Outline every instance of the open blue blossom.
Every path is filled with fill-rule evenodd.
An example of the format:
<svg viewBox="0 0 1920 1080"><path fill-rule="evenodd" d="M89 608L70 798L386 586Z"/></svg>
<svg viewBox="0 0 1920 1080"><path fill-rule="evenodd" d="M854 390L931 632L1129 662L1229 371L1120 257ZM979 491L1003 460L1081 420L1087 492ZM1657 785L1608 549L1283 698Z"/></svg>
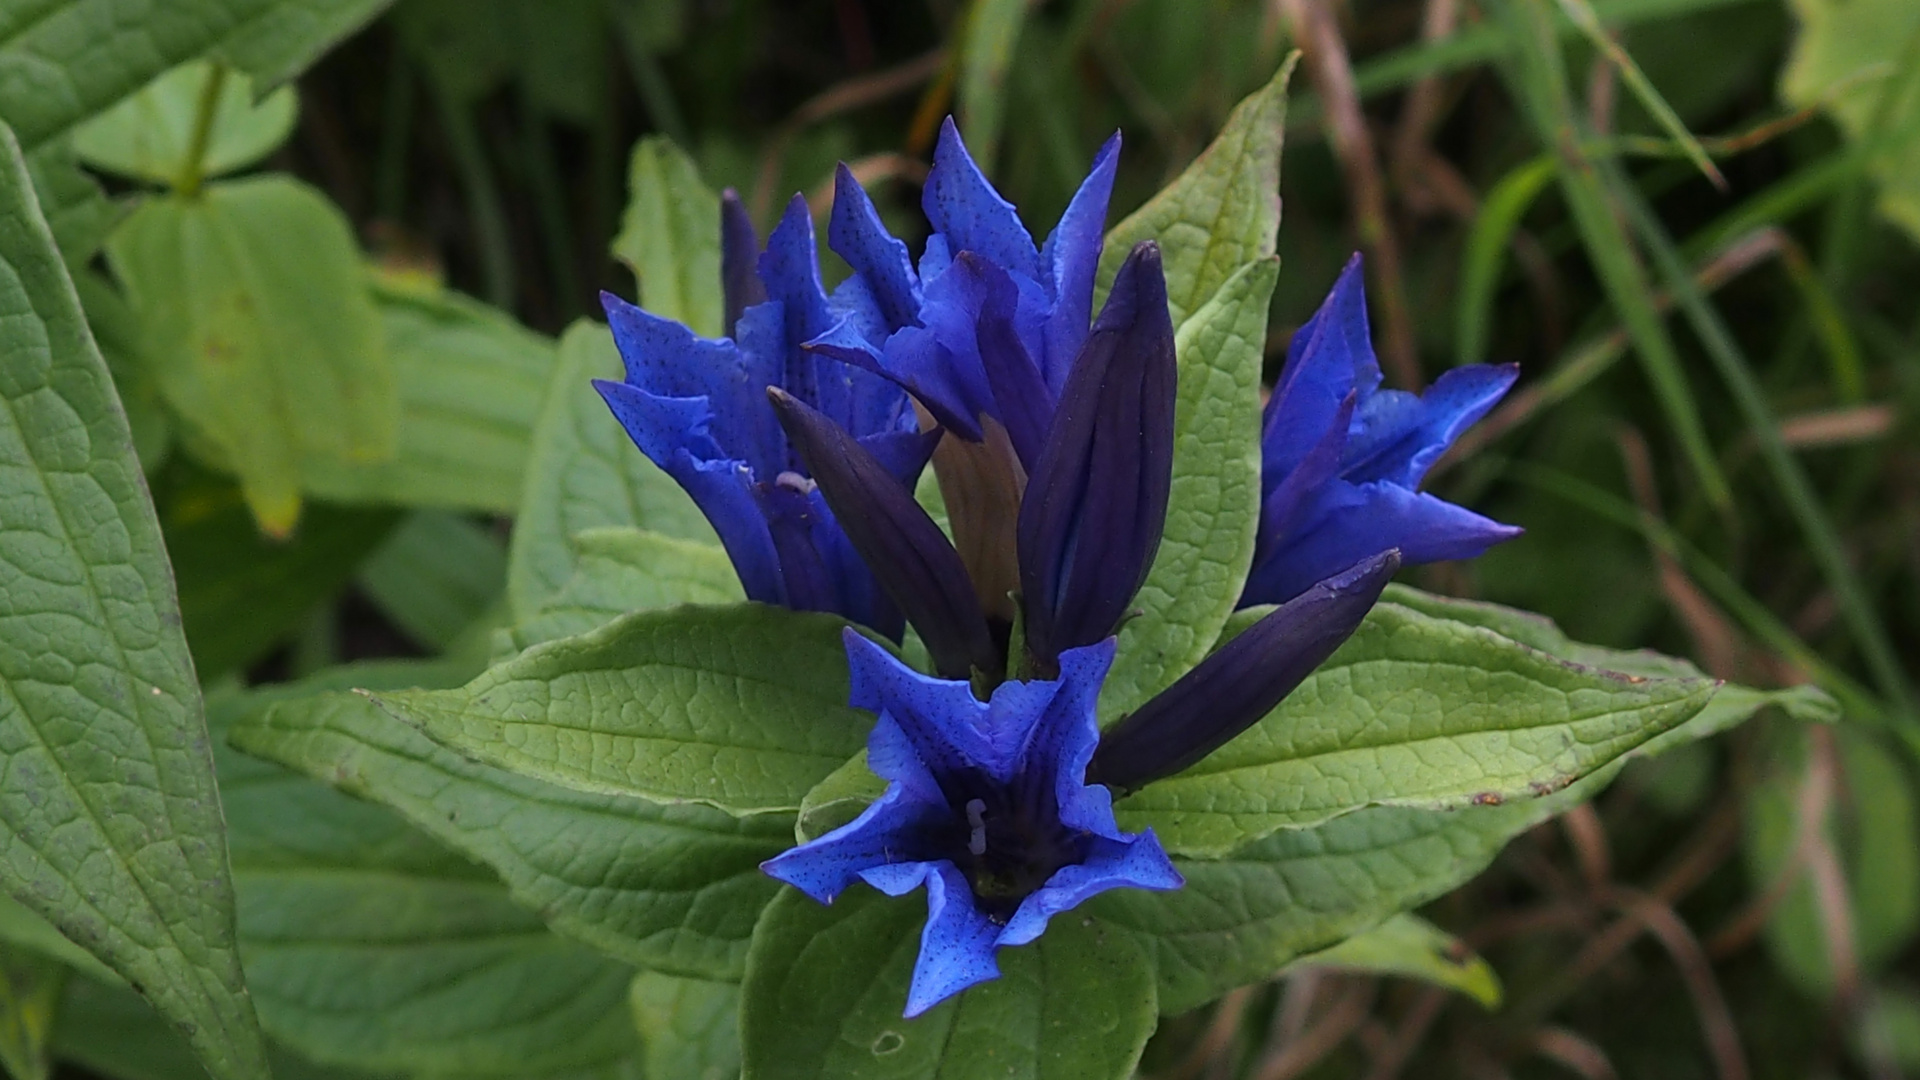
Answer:
<svg viewBox="0 0 1920 1080"><path fill-rule="evenodd" d="M838 613L897 640L903 629L902 615L855 552L769 407L767 387L779 387L844 427L900 483L910 489L933 443L921 434L908 396L890 381L801 348L805 342L836 326L855 336L866 326L881 340L886 321L867 288L841 288L829 299L819 277L813 230L804 199L796 196L755 264L753 229L735 200L728 199L723 216L723 280L730 337L710 339L607 294L602 299L626 369L624 382L597 380L595 384L638 448L686 489L714 527L751 599L798 609Z"/></svg>
<svg viewBox="0 0 1920 1080"><path fill-rule="evenodd" d="M1152 832L1124 834L1117 827L1108 790L1083 779L1099 740L1094 705L1116 648L1113 639L1061 654L1058 680L1002 682L987 703L977 700L967 682L929 678L911 670L880 648L849 630L846 643L852 674L852 704L879 714L868 744L869 766L890 783L885 793L851 823L762 864L768 874L827 904L858 879L893 897L926 885L929 909L904 1013L911 1018L970 986L997 977L996 949L1034 941L1052 917L1112 888L1175 889L1184 883Z"/></svg>
<svg viewBox="0 0 1920 1080"><path fill-rule="evenodd" d="M1022 465L1031 471L1045 440L1058 401L1089 330L1093 290L1119 149L1117 133L1103 147L1052 234L1038 247L1009 202L999 195L969 155L951 119L943 126L923 194L923 210L934 229L916 269L902 243L888 234L868 198L843 168L829 227L829 245L855 269L855 279L886 315L886 336L877 342L871 325L845 321L811 343L815 349L880 374L910 390L941 424L970 442L984 439L983 417L1004 426Z"/></svg>
<svg viewBox="0 0 1920 1080"><path fill-rule="evenodd" d="M1370 340L1359 255L1348 264L1320 309L1293 337L1281 376L1264 411L1262 442L1262 507L1255 561L1240 602L1244 606L1288 601L1327 577L1389 548L1398 548L1406 564L1470 558L1522 531L1416 490L1429 469L1462 432L1486 414L1518 378L1518 365L1477 365L1451 369L1421 395L1380 388L1382 377Z"/></svg>

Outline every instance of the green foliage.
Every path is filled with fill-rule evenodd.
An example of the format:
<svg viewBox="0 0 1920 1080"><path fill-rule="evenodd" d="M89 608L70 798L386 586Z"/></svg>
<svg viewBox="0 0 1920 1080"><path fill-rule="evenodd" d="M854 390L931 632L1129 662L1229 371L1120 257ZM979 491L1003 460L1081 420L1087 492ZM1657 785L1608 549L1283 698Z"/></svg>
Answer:
<svg viewBox="0 0 1920 1080"><path fill-rule="evenodd" d="M682 603L722 604L746 599L731 563L718 545L676 538L641 529L615 526L585 529L573 535L572 546L578 558L572 578L549 600L511 632L515 644L520 648L593 630L628 612L675 606Z"/></svg>
<svg viewBox="0 0 1920 1080"><path fill-rule="evenodd" d="M148 200L117 230L109 242L109 258L142 322L148 344L143 356L153 365L161 394L188 425L214 463L235 472L262 531L279 538L291 533L300 512L301 463L307 458L345 464L383 461L395 456L400 407L378 313L366 289L349 225L320 193L286 177L270 177L214 184L197 196Z"/></svg>
<svg viewBox="0 0 1920 1080"><path fill-rule="evenodd" d="M746 1080L780 1077L957 1077L1124 1078L1130 1075L1157 1017L1154 990L1141 946L1131 935L1077 915L1064 915L1036 944L999 953L1002 976L908 1021L899 1015L919 940L924 907L917 898L889 899L861 885L825 907L788 888L774 900L756 932L742 994L741 1026Z"/></svg>
<svg viewBox="0 0 1920 1080"><path fill-rule="evenodd" d="M690 1080L728 1080L739 1075L741 1060L737 1020L740 992L737 984L678 977L644 970L635 976L630 991L635 1024L643 1044L644 1075L662 1077L684 1077Z"/></svg>
<svg viewBox="0 0 1920 1080"><path fill-rule="evenodd" d="M220 808L205 742L200 691L179 625L165 550L106 366L98 353L10 132L0 127L0 352L8 357L0 388L0 476L8 508L0 545L0 575L7 581L0 635L0 739L6 744L8 798L0 802L0 885L136 986L183 1030L216 1078L264 1076L264 1047L241 977L232 926L234 900L225 858Z"/></svg>
<svg viewBox="0 0 1920 1080"><path fill-rule="evenodd" d="M669 140L649 137L635 146L630 165L629 200L611 250L633 273L640 287L639 303L653 313L684 323L705 337L724 334L720 290L720 222L717 196L705 186L693 161Z"/></svg>
<svg viewBox="0 0 1920 1080"><path fill-rule="evenodd" d="M676 803L705 803L738 814L797 809L808 791L861 747L872 720L847 705L848 684L839 619L752 604L638 612L585 635L548 643L500 663L460 690L381 693L373 699L382 709L424 730L434 740L504 769L576 789Z"/></svg>
<svg viewBox="0 0 1920 1080"><path fill-rule="evenodd" d="M1781 80L1781 95L1798 106L1823 106L1851 139L1863 144L1870 157L1869 171L1880 186L1879 206L1885 216L1916 237L1920 237L1920 181L1916 181L1916 165L1920 163L1920 82L1915 76L1920 55L1920 12L1898 0L1863 0L1844 4L1827 0L1792 0L1791 7L1800 20L1800 31Z"/></svg>
<svg viewBox="0 0 1920 1080"><path fill-rule="evenodd" d="M290 86L277 89L256 104L250 81L243 75L229 76L210 61L195 61L170 70L137 93L74 130L73 147L85 163L115 173L160 184L173 184L187 177L218 176L250 166L277 149L292 132L298 108L295 92ZM215 95L208 120L200 120L209 90ZM198 122L207 124L204 134L195 133Z"/></svg>
<svg viewBox="0 0 1920 1080"><path fill-rule="evenodd" d="M1489 964L1456 938L1416 915L1398 914L1369 931L1293 962L1287 970L1326 970L1373 973L1410 977L1465 994L1490 1011L1499 1008L1501 997L1500 981Z"/></svg>

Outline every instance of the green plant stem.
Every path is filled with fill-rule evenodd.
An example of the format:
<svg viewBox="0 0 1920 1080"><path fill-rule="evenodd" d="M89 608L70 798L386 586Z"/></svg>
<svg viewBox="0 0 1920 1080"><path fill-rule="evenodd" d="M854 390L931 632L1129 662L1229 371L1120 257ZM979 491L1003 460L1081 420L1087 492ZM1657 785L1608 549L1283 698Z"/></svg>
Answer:
<svg viewBox="0 0 1920 1080"><path fill-rule="evenodd" d="M212 130L226 76L226 66L215 63L209 69L198 100L187 153L180 174L174 184L175 192L182 197L191 198L198 194L204 182L204 159L210 143Z"/></svg>

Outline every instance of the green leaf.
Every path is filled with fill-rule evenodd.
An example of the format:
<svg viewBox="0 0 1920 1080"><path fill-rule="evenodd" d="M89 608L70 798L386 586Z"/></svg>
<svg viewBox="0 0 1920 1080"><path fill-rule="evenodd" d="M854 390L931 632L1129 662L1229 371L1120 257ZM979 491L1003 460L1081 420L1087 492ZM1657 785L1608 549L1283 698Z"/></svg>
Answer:
<svg viewBox="0 0 1920 1080"><path fill-rule="evenodd" d="M0 490L7 492L5 530L0 532L0 756L7 768L0 803L0 884L148 995L192 1040L211 1073L222 1079L264 1076L264 1050L233 945L233 895L224 855L221 812L205 740L200 693L182 633L161 534L131 447L130 432L10 132L0 125L0 395Z"/></svg>
<svg viewBox="0 0 1920 1080"><path fill-rule="evenodd" d="M90 269L76 272L74 283L91 330L109 370L128 420L135 451L144 472L151 477L168 456L172 439L172 423L148 365L142 359L142 341L139 320L125 300L100 273Z"/></svg>
<svg viewBox="0 0 1920 1080"><path fill-rule="evenodd" d="M1409 977L1466 995L1490 1011L1498 1009L1502 995L1499 979L1489 964L1458 939L1416 915L1399 914L1372 929L1329 948L1298 959L1288 966L1287 971L1318 969Z"/></svg>
<svg viewBox="0 0 1920 1080"><path fill-rule="evenodd" d="M534 432L532 451L509 556L508 599L515 620L529 619L573 578L580 559L574 538L588 529L607 526L639 527L678 538L718 544L710 525L683 490L636 448L590 383L592 377L620 378L622 366L607 328L584 320L573 325L564 336Z"/></svg>
<svg viewBox="0 0 1920 1080"><path fill-rule="evenodd" d="M1130 1076L1158 1019L1152 969L1136 938L1073 911L1056 917L1045 934L1032 945L997 952L1002 977L971 989L910 1021L901 1016L926 910L922 895L890 899L859 885L826 907L789 888L771 903L755 933L741 1005L746 1080L814 1077L967 1080L1017 1076L1048 1080L1121 1080Z"/></svg>
<svg viewBox="0 0 1920 1080"><path fill-rule="evenodd" d="M1920 8L1901 0L1792 0L1790 6L1799 17L1800 28L1781 80L1781 95L1796 107L1822 106L1851 140L1878 144L1868 169L1880 186L1879 210L1915 238L1920 240L1920 94L1915 94L1915 47L1920 41Z"/></svg>
<svg viewBox="0 0 1920 1080"><path fill-rule="evenodd" d="M684 323L705 338L724 335L720 273L719 197L703 183L693 160L664 136L650 136L637 143L630 162L629 201L610 251L632 271L639 283L641 305L654 314Z"/></svg>
<svg viewBox="0 0 1920 1080"><path fill-rule="evenodd" d="M584 530L572 539L579 560L574 575L532 618L511 631L518 648L590 631L632 611L670 607L681 603L718 604L745 601L745 596L729 558L721 547L627 527L607 527Z"/></svg>
<svg viewBox="0 0 1920 1080"><path fill-rule="evenodd" d="M236 471L255 517L269 535L287 536L299 514L302 460L316 459L348 464L387 460L395 456L399 405L378 313L370 299L349 224L322 194L286 176L270 176L209 185L194 199L172 197L149 199L117 230L107 245L110 260L146 330L149 360L167 401L219 458L211 464Z"/></svg>
<svg viewBox="0 0 1920 1080"><path fill-rule="evenodd" d="M206 681L246 666L275 649L319 605L349 583L358 564L381 544L399 518L394 511L341 510L320 504L309 508L295 537L278 543L261 536L237 490L230 483L190 481L169 495L162 524L178 584L180 610L198 674Z"/></svg>
<svg viewBox="0 0 1920 1080"><path fill-rule="evenodd" d="M264 89L282 83L379 12L391 0L196 0L192 3L151 4L142 0L71 0L65 3L27 2L7 5L0 13L0 107L29 153L136 91L166 70L203 55L222 60L252 75Z"/></svg>
<svg viewBox="0 0 1920 1080"><path fill-rule="evenodd" d="M418 511L408 516L361 567L357 580L370 599L407 634L434 652L444 651L495 603L505 587L505 550L488 529L466 519L440 511Z"/></svg>
<svg viewBox="0 0 1920 1080"><path fill-rule="evenodd" d="M677 977L644 970L633 979L630 995L635 1024L642 1043L645 1076L680 1080L735 1080L741 1072L741 1051L737 1016L740 996L739 984Z"/></svg>
<svg viewBox="0 0 1920 1080"><path fill-rule="evenodd" d="M812 788L802 801L795 829L795 839L803 844L849 823L886 790L889 783L870 770L866 749L862 750Z"/></svg>
<svg viewBox="0 0 1920 1080"><path fill-rule="evenodd" d="M1151 238L1161 242L1172 322L1179 328L1247 264L1261 262L1274 255L1280 216L1279 171L1287 102L1287 86L1295 61L1290 57L1267 85L1238 104L1217 137L1181 175L1108 232L1097 279L1096 306L1102 302L1121 263L1135 244Z"/></svg>
<svg viewBox="0 0 1920 1080"><path fill-rule="evenodd" d="M1151 825L1171 852L1217 857L1273 831L1312 825L1373 804L1445 809L1531 798L1557 791L1702 711L1717 687L1710 679L1632 677L1568 664L1480 628L1437 619L1391 603L1377 606L1353 637L1267 717L1188 771L1153 784L1115 805L1122 828L1135 831Z"/></svg>
<svg viewBox="0 0 1920 1080"><path fill-rule="evenodd" d="M0 895L0 940L9 946L33 952L78 970L90 977L106 983L124 985L120 977L91 954L72 942L50 923L8 896Z"/></svg>
<svg viewBox="0 0 1920 1080"><path fill-rule="evenodd" d="M454 292L416 286L376 275L373 293L382 321L401 411L396 453L386 461L354 463L315 457L302 462L302 486L318 497L347 503L381 503L510 514L519 506L541 400L556 365L553 341L526 329L498 310Z"/></svg>
<svg viewBox="0 0 1920 1080"><path fill-rule="evenodd" d="M500 768L581 791L634 796L665 802L702 802L739 814L796 809L808 790L863 747L872 717L847 705L849 681L838 618L752 604L635 613L587 635L544 644L497 665L460 690L377 694L373 699L392 714L419 726L437 742Z"/></svg>
<svg viewBox="0 0 1920 1080"><path fill-rule="evenodd" d="M55 1014L68 974L68 968L35 952L0 944L0 1064L14 1080L47 1080L50 1072L49 1043Z"/></svg>
<svg viewBox="0 0 1920 1080"><path fill-rule="evenodd" d="M1237 986L1268 980L1287 963L1370 930L1394 915L1419 907L1476 876L1512 837L1599 794L1630 761L1645 759L1713 734L1713 718L1704 710L1692 720L1615 758L1565 789L1537 798L1439 811L1384 805L1366 807L1306 829L1283 829L1217 859L1176 859L1187 885L1165 894L1122 889L1091 900L1089 912L1139 933L1154 955L1162 1010L1169 1015L1197 1007Z"/></svg>
<svg viewBox="0 0 1920 1080"><path fill-rule="evenodd" d="M516 903L491 873L410 826L399 815L271 764L243 757L222 745L217 760L230 818L243 952L263 1020L275 1039L318 1061L367 1070L509 1075L597 1066L624 1058L634 1047L625 996L631 968L548 932L538 912ZM297 685L221 695L209 705L209 726L216 740L230 734L232 724L264 707L347 685L438 685L463 673L452 663L391 662L333 669Z"/></svg>
<svg viewBox="0 0 1920 1080"><path fill-rule="evenodd" d="M81 168L67 139L52 142L27 159L39 203L70 271L78 276L131 206L130 201L109 199L93 176Z"/></svg>
<svg viewBox="0 0 1920 1080"><path fill-rule="evenodd" d="M198 162L191 160L195 128L209 80L217 69L211 62L199 59L167 71L137 93L78 127L73 134L74 151L84 162L106 171L163 184L173 183L192 170L207 178L235 171L258 162L279 147L292 133L298 108L295 90L286 85L257 101L249 78L242 73L223 73L204 148Z"/></svg>
<svg viewBox="0 0 1920 1080"><path fill-rule="evenodd" d="M92 1073L121 1080L205 1080L206 1072L195 1060L184 1039L131 990L85 978L69 978L55 1018L53 1053L61 1061L78 1065ZM367 1074L338 1072L316 1066L275 1046L268 1048L273 1080L366 1080Z"/></svg>
<svg viewBox="0 0 1920 1080"><path fill-rule="evenodd" d="M631 970L548 932L537 914L513 904L498 884L377 868L318 866L235 871L242 892L241 927L251 979L264 1018L277 1038L317 1061L374 1070L420 1070L509 1075L592 1066L623 1057L634 1043L625 998Z"/></svg>
<svg viewBox="0 0 1920 1080"><path fill-rule="evenodd" d="M1700 679L1709 677L1689 661L1648 650L1619 650L1585 644L1570 639L1552 620L1537 614L1490 603L1439 596L1396 583L1389 584L1382 598L1434 617L1479 626L1565 661L1609 671L1654 678ZM1771 691L1724 683L1700 715L1686 725L1685 742L1735 726L1766 706L1777 707L1796 720L1809 723L1830 723L1840 720L1839 703L1817 687L1806 684ZM1657 753L1667 735L1661 735L1652 749Z"/></svg>
<svg viewBox="0 0 1920 1080"><path fill-rule="evenodd" d="M228 735L233 745L390 808L439 841L494 868L523 906L542 913L552 927L624 960L661 971L726 980L740 977L754 920L777 888L758 866L791 844L791 819L785 815L738 818L700 805L662 806L633 798L579 793L472 762L381 712L360 694L333 693L289 699L241 718Z"/></svg>
<svg viewBox="0 0 1920 1080"><path fill-rule="evenodd" d="M1259 389L1269 299L1277 277L1278 259L1268 258L1244 266L1180 327L1175 340L1179 366L1172 489L1160 550L1134 605L1141 614L1123 624L1115 665L1102 692L1101 715L1111 717L1134 710L1187 671L1206 654L1238 600L1253 556L1260 504Z"/></svg>

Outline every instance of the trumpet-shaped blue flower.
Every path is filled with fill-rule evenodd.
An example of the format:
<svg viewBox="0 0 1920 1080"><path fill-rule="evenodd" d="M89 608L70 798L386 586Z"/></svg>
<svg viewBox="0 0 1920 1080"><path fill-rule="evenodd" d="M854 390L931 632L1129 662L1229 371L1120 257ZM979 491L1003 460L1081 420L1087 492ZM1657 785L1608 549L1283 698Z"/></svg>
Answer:
<svg viewBox="0 0 1920 1080"><path fill-rule="evenodd" d="M1092 297L1119 148L1117 133L1101 148L1088 175L1050 236L1038 247L1013 208L993 187L968 154L951 119L942 128L923 196L923 208L934 229L916 269L901 242L888 234L868 198L844 167L839 175L828 244L855 269L855 279L885 315L886 335L877 341L870 326L846 321L811 343L811 347L889 378L913 393L942 425L971 442L984 439L983 417L1003 425L1024 468L1033 469L1074 362L1088 336Z"/></svg>
<svg viewBox="0 0 1920 1080"><path fill-rule="evenodd" d="M1114 653L1114 639L1062 653L1058 680L1001 683L987 703L975 698L967 682L926 678L903 665L877 646L849 630L845 637L852 674L852 704L879 714L868 744L869 766L890 785L855 821L762 864L766 872L826 904L858 879L894 897L926 885L929 911L905 1009L910 1018L972 985L997 977L996 949L1038 939L1051 917L1113 887L1171 890L1184 883L1151 831L1126 835L1116 825L1108 789L1084 781L1099 738L1094 705Z"/></svg>
<svg viewBox="0 0 1920 1080"><path fill-rule="evenodd" d="M754 265L752 227L734 199L727 200L723 217L723 280L730 337L710 339L607 294L602 299L626 369L622 382L596 380L596 386L638 447L687 491L714 527L751 599L798 609L838 613L898 640L903 618L854 550L772 412L765 391L778 386L842 426L908 489L931 451L906 395L893 382L802 349L802 344L836 326L849 336L871 331L876 342L884 339L886 319L870 291L858 284L828 296L822 288L807 205L797 195Z"/></svg>
<svg viewBox="0 0 1920 1080"><path fill-rule="evenodd" d="M1376 553L1396 547L1407 564L1473 557L1522 531L1416 490L1427 472L1459 435L1488 412L1518 378L1517 365L1476 365L1449 370L1422 395L1379 388L1383 378L1370 341L1359 256L1353 257L1318 312L1294 335L1283 370L1263 415L1261 518L1254 564L1240 602L1244 606L1288 601L1322 580Z"/></svg>

